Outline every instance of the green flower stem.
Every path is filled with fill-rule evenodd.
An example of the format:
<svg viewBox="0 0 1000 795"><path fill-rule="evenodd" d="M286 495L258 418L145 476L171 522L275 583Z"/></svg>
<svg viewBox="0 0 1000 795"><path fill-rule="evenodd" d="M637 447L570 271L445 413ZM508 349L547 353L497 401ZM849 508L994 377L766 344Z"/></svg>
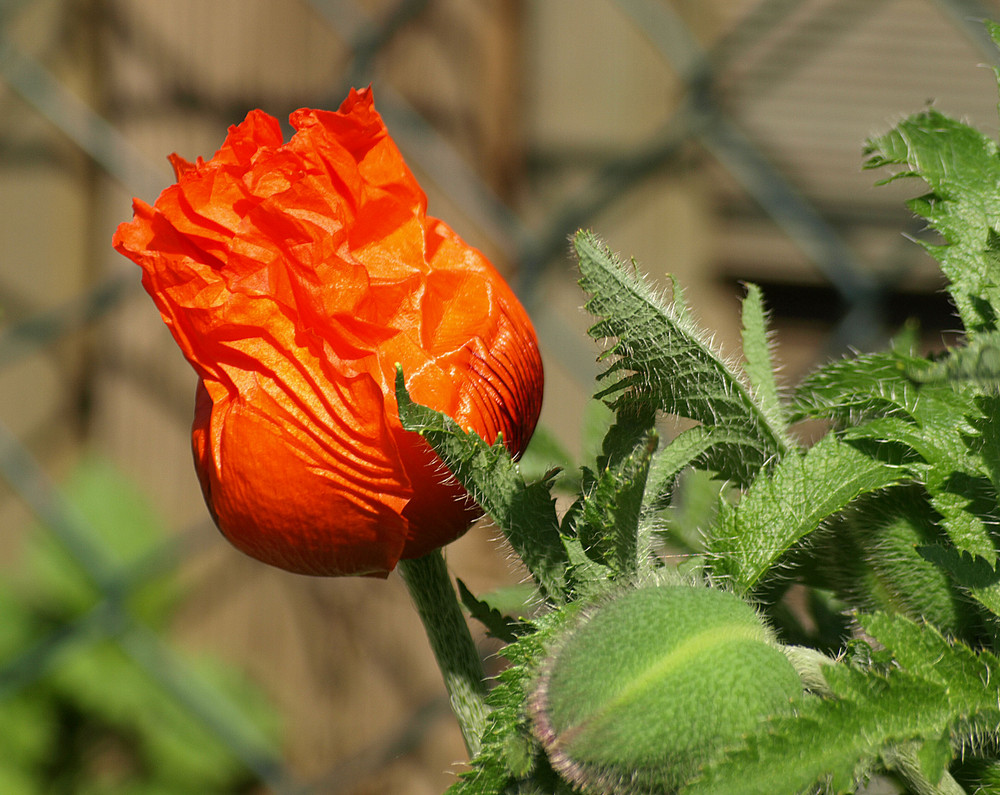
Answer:
<svg viewBox="0 0 1000 795"><path fill-rule="evenodd" d="M452 709L459 723L471 759L479 752L489 709L485 701L486 692L485 675L480 657L470 633L440 550L435 551L423 557L399 562L398 567L425 628L449 695Z"/></svg>
<svg viewBox="0 0 1000 795"><path fill-rule="evenodd" d="M906 743L883 753L884 760L888 766L896 771L906 782L915 795L966 795L965 789L959 785L947 770L944 771L940 781L936 783L929 781L921 768L918 756L919 744L915 743Z"/></svg>

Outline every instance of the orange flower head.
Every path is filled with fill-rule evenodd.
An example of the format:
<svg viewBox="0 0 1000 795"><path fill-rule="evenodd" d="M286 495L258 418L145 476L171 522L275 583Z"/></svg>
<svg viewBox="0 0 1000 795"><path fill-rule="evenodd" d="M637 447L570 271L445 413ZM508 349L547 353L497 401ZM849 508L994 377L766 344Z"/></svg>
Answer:
<svg viewBox="0 0 1000 795"><path fill-rule="evenodd" d="M422 438L401 428L394 393L395 363L401 363L412 398L446 414L492 443L499 433L514 456L526 447L540 411L543 377L536 337L526 313L502 278L480 252L464 243L445 223L426 215L426 199L374 108L370 89L351 92L337 113L303 108L290 116L296 134L285 144L277 119L253 110L208 162L171 158L178 179L151 206L136 199L133 220L118 227L113 246L143 268L143 284L199 378L192 438L196 468L208 507L223 534L239 549L260 560L301 574L386 576L401 558L418 557L459 537L480 512Z"/></svg>

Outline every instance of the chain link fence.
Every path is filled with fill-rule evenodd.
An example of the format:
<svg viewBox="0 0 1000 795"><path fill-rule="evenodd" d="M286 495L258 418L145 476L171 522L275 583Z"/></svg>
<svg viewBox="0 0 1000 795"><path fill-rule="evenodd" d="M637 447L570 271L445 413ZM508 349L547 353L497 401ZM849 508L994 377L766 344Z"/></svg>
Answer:
<svg viewBox="0 0 1000 795"><path fill-rule="evenodd" d="M1000 2L961 0L492 0L473 4L452 0L283 0L149 3L142 0L6 0L0 7L0 457L3 569L0 596L0 792L440 792L453 778L463 753L429 655L399 582L315 581L270 571L230 550L211 529L190 464L187 431L193 403L193 378L140 288L136 269L110 252L110 235L136 195L150 202L171 179L164 155L208 156L251 107L284 118L297 106L336 107L351 85L373 84L379 110L430 196L430 206L507 272L538 325L549 379L542 423L575 452L595 370L566 241L577 227L591 226L657 277L673 271L724 349L737 350L736 297L743 279L763 283L790 380L824 356L878 345L906 317L919 316L930 344L940 343L951 322L924 254L901 235L916 234L896 186L873 190L873 176L861 172L863 138L928 101L993 130L998 96L990 65L999 60L979 21L1000 16ZM476 590L517 580L486 529L457 542L448 560Z"/></svg>

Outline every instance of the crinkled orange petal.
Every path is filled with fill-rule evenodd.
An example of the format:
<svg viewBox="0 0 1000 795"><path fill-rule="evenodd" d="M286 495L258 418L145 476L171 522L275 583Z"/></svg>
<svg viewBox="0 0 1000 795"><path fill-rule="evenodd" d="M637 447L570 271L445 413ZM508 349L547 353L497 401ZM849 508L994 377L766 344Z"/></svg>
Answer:
<svg viewBox="0 0 1000 795"><path fill-rule="evenodd" d="M290 117L297 134L285 144L277 121L258 110L230 131L222 147L209 162L171 157L178 181L163 192L153 207L136 200L133 221L118 227L114 247L143 267L143 283L200 379L193 435L196 468L209 509L226 538L249 555L289 570L309 574L385 576L401 557L419 556L461 535L479 511L420 437L401 430L393 390L395 363L401 363L413 399L447 413L491 442L501 433L514 455L526 447L540 410L543 377L536 339L524 310L491 264L443 223L426 215L426 199L374 109L370 90L353 91L337 113L302 108Z"/></svg>

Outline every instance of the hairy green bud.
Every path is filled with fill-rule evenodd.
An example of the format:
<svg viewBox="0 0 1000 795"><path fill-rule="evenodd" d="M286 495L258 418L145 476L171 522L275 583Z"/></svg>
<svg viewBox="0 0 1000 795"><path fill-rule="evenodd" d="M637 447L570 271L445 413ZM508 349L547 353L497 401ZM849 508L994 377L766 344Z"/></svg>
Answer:
<svg viewBox="0 0 1000 795"><path fill-rule="evenodd" d="M582 614L557 639L539 677L531 704L535 728L555 768L585 792L660 792L672 790L691 778L698 766L754 728L765 716L787 711L791 698L802 690L800 679L753 609L731 593L706 587L662 586L628 591Z"/></svg>
<svg viewBox="0 0 1000 795"><path fill-rule="evenodd" d="M944 570L928 561L920 553L920 547L946 543L944 531L934 523L926 495L918 485L897 487L862 500L847 513L837 528L838 532L826 540L830 554L823 559L832 573L831 582L838 595L852 606L865 611L882 611L901 614L915 620L926 620L950 635L961 636L973 626L975 611Z"/></svg>

